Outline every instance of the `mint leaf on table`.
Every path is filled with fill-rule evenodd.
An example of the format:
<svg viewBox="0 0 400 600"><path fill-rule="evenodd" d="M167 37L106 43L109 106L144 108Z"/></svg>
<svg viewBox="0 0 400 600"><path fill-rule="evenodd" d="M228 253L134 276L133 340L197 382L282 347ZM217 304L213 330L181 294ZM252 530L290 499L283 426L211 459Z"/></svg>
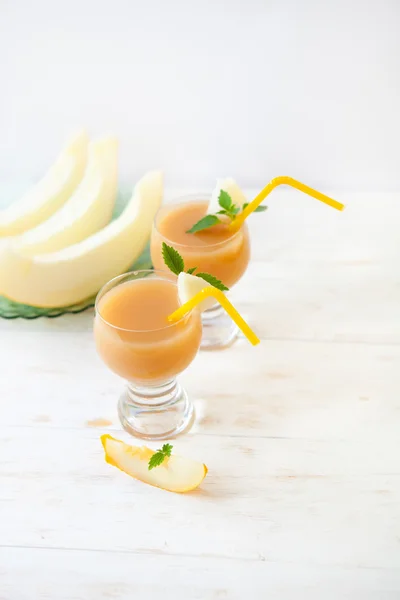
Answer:
<svg viewBox="0 0 400 600"><path fill-rule="evenodd" d="M151 457L148 464L148 471L161 465L164 461L166 457L170 457L172 450L173 446L169 444L164 444L161 449L157 450Z"/></svg>
<svg viewBox="0 0 400 600"><path fill-rule="evenodd" d="M214 287L222 291L227 291L230 289L224 285L221 281L214 276L210 274L206 273L197 273L196 276L200 278L201 278Z"/></svg>
<svg viewBox="0 0 400 600"><path fill-rule="evenodd" d="M163 242L162 245L162 253L165 265L175 274L178 275L184 271L184 263L183 259L177 250Z"/></svg>
<svg viewBox="0 0 400 600"><path fill-rule="evenodd" d="M191 227L192 228L187 231L187 233L196 233L203 230L213 226L220 222L220 219L215 215L207 215L201 219Z"/></svg>
<svg viewBox="0 0 400 600"><path fill-rule="evenodd" d="M194 272L197 268L198 267L194 267L187 270L188 275L189 274L193 274Z"/></svg>

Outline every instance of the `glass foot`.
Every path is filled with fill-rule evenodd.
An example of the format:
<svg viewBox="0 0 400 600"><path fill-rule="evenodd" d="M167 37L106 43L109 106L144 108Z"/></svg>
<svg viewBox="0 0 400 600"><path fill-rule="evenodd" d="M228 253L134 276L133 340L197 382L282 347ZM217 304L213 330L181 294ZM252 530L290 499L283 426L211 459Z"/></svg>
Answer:
<svg viewBox="0 0 400 600"><path fill-rule="evenodd" d="M132 435L143 439L160 440L170 439L190 429L194 419L194 408L185 391L175 379L163 385L152 387L139 387L129 384L120 399L118 405L118 414L123 428Z"/></svg>
<svg viewBox="0 0 400 600"><path fill-rule="evenodd" d="M201 350L214 350L226 348L232 344L236 339L240 330L219 304L202 313L202 326L203 330L202 339L200 347Z"/></svg>

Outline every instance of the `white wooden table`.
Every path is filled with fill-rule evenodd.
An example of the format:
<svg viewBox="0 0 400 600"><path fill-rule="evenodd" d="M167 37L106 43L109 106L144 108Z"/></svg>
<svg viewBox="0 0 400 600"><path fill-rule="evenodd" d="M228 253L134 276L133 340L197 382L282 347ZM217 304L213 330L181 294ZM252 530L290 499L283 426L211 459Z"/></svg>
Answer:
<svg viewBox="0 0 400 600"><path fill-rule="evenodd" d="M0 321L0 600L196 599L398 599L400 591L400 195L335 194L348 208L340 214L294 191L277 192L271 197L269 212L252 218L253 260L246 276L233 292L233 298L263 340L256 349L241 339L232 349L217 353L201 353L182 378L196 404L197 420L191 433L175 441L175 450L207 463L210 472L197 493L176 496L135 481L105 463L99 437L105 430L130 440L120 429L115 406L122 382L106 369L96 355L91 331L92 312L50 320ZM98 418L110 422L110 426L92 427Z"/></svg>

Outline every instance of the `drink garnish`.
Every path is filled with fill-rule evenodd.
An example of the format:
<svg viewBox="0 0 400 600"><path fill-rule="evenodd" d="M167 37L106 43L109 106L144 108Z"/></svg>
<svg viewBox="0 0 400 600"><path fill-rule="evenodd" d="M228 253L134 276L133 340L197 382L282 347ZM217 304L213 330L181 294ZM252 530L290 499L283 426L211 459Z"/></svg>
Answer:
<svg viewBox="0 0 400 600"><path fill-rule="evenodd" d="M148 463L148 471L161 465L167 457L170 457L172 452L173 446L167 443L163 445L161 449L157 450L151 457Z"/></svg>
<svg viewBox="0 0 400 600"><path fill-rule="evenodd" d="M170 246L163 242L162 245L162 252L164 263L168 267L170 271L176 275L178 275L185 270L184 265L184 261L182 257L178 251L174 248Z"/></svg>
<svg viewBox="0 0 400 600"><path fill-rule="evenodd" d="M219 180L218 185L225 184L235 194L235 198L239 198L239 204L233 203L230 195L226 190L221 187L218 198L218 203L220 210L215 210L216 206L215 190L209 207L209 212L212 212L201 219L190 228L186 233L196 233L214 226L220 223L225 223L232 232L239 230L246 218L251 214L255 212L263 212L268 208L260 204L274 188L280 185L288 185L340 211L344 209L344 205L337 201L289 176L280 176L271 180L250 203L246 202L241 202L244 198L243 194L233 180Z"/></svg>
<svg viewBox="0 0 400 600"><path fill-rule="evenodd" d="M212 297L216 299L221 305L247 338L253 346L261 342L256 335L234 307L222 291L212 286L204 288L194 295L186 302L170 315L167 317L169 322L173 323L177 322L193 309L201 304L208 298Z"/></svg>
<svg viewBox="0 0 400 600"><path fill-rule="evenodd" d="M178 277L180 273L185 272L185 267L183 258L177 250L163 242L162 245L162 253L165 265ZM203 272L195 273L197 267L193 267L186 271L188 274L193 275L204 280L212 286L222 291L227 291L230 289L224 285L223 282L211 274Z"/></svg>
<svg viewBox="0 0 400 600"><path fill-rule="evenodd" d="M219 223L226 223L227 219L231 223L236 220L237 216L246 209L249 203L244 203L241 207L233 203L231 196L227 191L221 189L218 198L220 209L216 214L209 214L202 218L189 229L186 233L195 233L209 228ZM263 212L267 210L267 206L258 206L255 210L255 212ZM217 215L222 215L226 218L223 220Z"/></svg>

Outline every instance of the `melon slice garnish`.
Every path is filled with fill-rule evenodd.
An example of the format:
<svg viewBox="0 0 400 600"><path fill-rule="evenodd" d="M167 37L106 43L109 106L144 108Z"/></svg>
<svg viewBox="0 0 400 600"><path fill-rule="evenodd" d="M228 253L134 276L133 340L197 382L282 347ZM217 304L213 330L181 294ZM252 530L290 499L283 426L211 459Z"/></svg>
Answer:
<svg viewBox="0 0 400 600"><path fill-rule="evenodd" d="M108 224L111 218L117 194L118 141L111 137L91 142L89 149L89 156L88 165L83 179L74 193L61 208L46 221L21 235L10 239L16 251L27 256L55 252L79 242L101 229Z"/></svg>
<svg viewBox="0 0 400 600"><path fill-rule="evenodd" d="M217 214L221 209L219 202L219 197L221 190L227 192L231 198L233 204L235 204L241 211L243 206L247 201L246 197L234 179L230 178L223 179L218 179L215 187L212 193L210 201L207 210L207 214ZM231 220L226 215L217 215L220 220L229 222Z"/></svg>
<svg viewBox="0 0 400 600"><path fill-rule="evenodd" d="M199 486L208 472L206 465L184 457L173 454L157 467L149 470L149 461L156 452L145 446L131 446L105 433L101 438L105 453L105 461L134 478L151 485L173 492L183 493L193 490Z"/></svg>
<svg viewBox="0 0 400 600"><path fill-rule="evenodd" d="M131 198L122 214L100 231L80 242L54 253L31 256L25 256L8 244L0 250L0 294L18 302L41 307L62 307L74 304L92 296L109 280L126 271L141 254L150 236L152 225L155 215L161 204L163 195L163 177L161 171L148 172L136 185Z"/></svg>
<svg viewBox="0 0 400 600"><path fill-rule="evenodd" d="M181 272L178 277L178 294L180 302L184 304L191 300L196 294L206 287L211 287L211 284L196 276L185 272ZM214 298L211 297L204 300L197 307L202 311L206 310L215 306L216 302Z"/></svg>
<svg viewBox="0 0 400 600"><path fill-rule="evenodd" d="M50 168L45 176L25 193L20 199L4 209L0 211L0 236L13 236L24 232L42 223L63 206L63 205L74 192L80 183L84 174L87 162L87 152L89 139L86 131L80 131L73 135L55 162Z"/></svg>

